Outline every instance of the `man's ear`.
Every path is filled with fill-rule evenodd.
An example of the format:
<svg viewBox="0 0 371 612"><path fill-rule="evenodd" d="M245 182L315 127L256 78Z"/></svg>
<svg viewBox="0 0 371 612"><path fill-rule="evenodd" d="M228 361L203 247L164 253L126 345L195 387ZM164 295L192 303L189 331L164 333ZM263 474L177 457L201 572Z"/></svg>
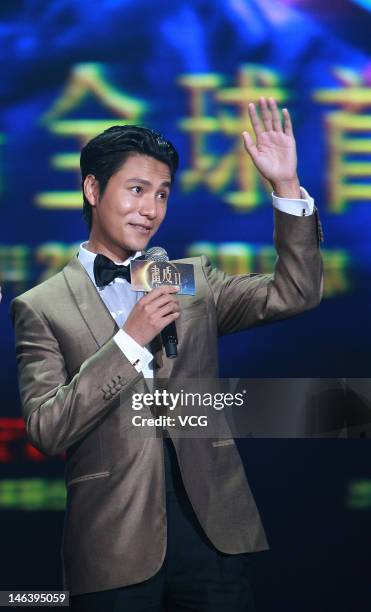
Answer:
<svg viewBox="0 0 371 612"><path fill-rule="evenodd" d="M88 174L85 178L83 185L84 191L85 196L89 202L91 206L96 206L99 200L99 184L96 178L92 174Z"/></svg>

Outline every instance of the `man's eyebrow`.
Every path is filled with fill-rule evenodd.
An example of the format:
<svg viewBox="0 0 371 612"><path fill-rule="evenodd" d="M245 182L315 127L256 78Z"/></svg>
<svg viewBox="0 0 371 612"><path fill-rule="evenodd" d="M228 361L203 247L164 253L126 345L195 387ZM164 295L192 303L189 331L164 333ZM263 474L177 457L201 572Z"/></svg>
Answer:
<svg viewBox="0 0 371 612"><path fill-rule="evenodd" d="M132 182L139 183L146 186L152 186L152 183L149 181L148 180L137 177L133 177L128 179L127 178L127 182ZM167 180L166 180L161 183L160 187L166 187L170 188L171 186L171 182Z"/></svg>

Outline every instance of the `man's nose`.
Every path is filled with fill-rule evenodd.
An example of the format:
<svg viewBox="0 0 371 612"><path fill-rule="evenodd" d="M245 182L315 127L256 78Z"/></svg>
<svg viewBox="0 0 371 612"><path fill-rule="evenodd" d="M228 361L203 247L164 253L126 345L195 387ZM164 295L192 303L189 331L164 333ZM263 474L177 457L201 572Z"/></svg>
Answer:
<svg viewBox="0 0 371 612"><path fill-rule="evenodd" d="M144 216L146 216L150 218L155 218L157 214L157 212L156 201L154 197L148 194L142 198L140 207L139 212Z"/></svg>

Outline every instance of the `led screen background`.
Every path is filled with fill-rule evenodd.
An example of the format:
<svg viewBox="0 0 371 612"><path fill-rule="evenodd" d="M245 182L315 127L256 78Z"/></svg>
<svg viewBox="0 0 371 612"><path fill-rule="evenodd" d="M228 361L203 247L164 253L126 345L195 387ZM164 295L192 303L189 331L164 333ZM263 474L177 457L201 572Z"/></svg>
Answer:
<svg viewBox="0 0 371 612"><path fill-rule="evenodd" d="M21 430L13 335L8 309L11 299L59 270L88 235L81 214L80 182L77 167L79 150L85 141L109 125L128 122L152 126L165 134L180 151L181 167L165 222L151 244L164 246L172 259L203 252L218 266L232 273L272 271L274 262L272 209L269 190L261 183L240 145L240 132L246 128L246 102L272 94L291 111L298 145L300 181L315 199L324 226L325 296L320 307L296 318L221 339L221 375L226 376L281 376L368 377L371 336L368 313L371 295L371 243L370 239L371 197L371 52L369 3L340 0L250 0L151 2L145 0L57 1L22 1L0 3L0 105L0 281L3 297L0 309L0 349L2 401L3 430L15 446L2 451L6 475L27 477L38 475L45 479L27 494L19 483L17 492L1 491L2 499L14 499L13 509L45 499L44 509L60 508L63 501L61 483L46 480L60 475L61 459L44 460L14 432ZM352 498L352 479L361 479L359 508L371 506L369 479L355 448L347 447L339 461L344 479L337 478L339 508ZM281 459L292 478L300 478L289 461L289 451L282 451ZM297 465L302 467L312 452L296 450ZM313 468L332 462L318 450ZM255 484L264 503L269 501L257 479ZM347 519L349 541L354 530L352 519ZM259 476L269 478L270 470L261 468ZM277 516L284 519L284 508Z"/></svg>
<svg viewBox="0 0 371 612"><path fill-rule="evenodd" d="M370 70L365 24L370 22L370 13L351 2L312 3L229 0L224 2L102 2L94 9L83 1L2 3L1 112L1 183L0 274L4 297L1 309L2 359L10 414L16 402L10 381L15 382L12 330L8 314L10 299L55 272L67 262L87 233L82 217L78 161L79 150L84 142L109 124L135 122L157 128L172 140L181 154L181 168L165 222L151 244L162 244L173 259L196 253L207 253L215 264L230 272L267 272L273 269L275 254L271 244L273 227L270 195L242 149L240 132L247 127L246 102L272 94L292 112L298 145L300 181L314 197L324 225L325 297L321 307L291 320L221 340L221 373L226 376L367 376L371 328L363 323L368 308L371 249L369 238L370 200L369 140ZM359 40L354 40L354 27L360 31Z"/></svg>

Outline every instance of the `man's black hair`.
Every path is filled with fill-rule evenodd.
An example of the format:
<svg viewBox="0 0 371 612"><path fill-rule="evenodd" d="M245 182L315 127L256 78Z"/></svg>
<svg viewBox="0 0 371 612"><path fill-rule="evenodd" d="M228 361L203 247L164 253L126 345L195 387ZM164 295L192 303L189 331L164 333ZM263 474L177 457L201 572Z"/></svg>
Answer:
<svg viewBox="0 0 371 612"><path fill-rule="evenodd" d="M103 195L110 177L119 170L130 154L137 153L152 157L166 164L169 168L172 182L178 167L179 159L178 154L173 145L158 132L152 129L131 125L112 126L88 142L81 151L80 162L83 197L83 216L90 230L92 226L92 208L84 193L83 184L87 175L92 174L98 182L100 195Z"/></svg>

